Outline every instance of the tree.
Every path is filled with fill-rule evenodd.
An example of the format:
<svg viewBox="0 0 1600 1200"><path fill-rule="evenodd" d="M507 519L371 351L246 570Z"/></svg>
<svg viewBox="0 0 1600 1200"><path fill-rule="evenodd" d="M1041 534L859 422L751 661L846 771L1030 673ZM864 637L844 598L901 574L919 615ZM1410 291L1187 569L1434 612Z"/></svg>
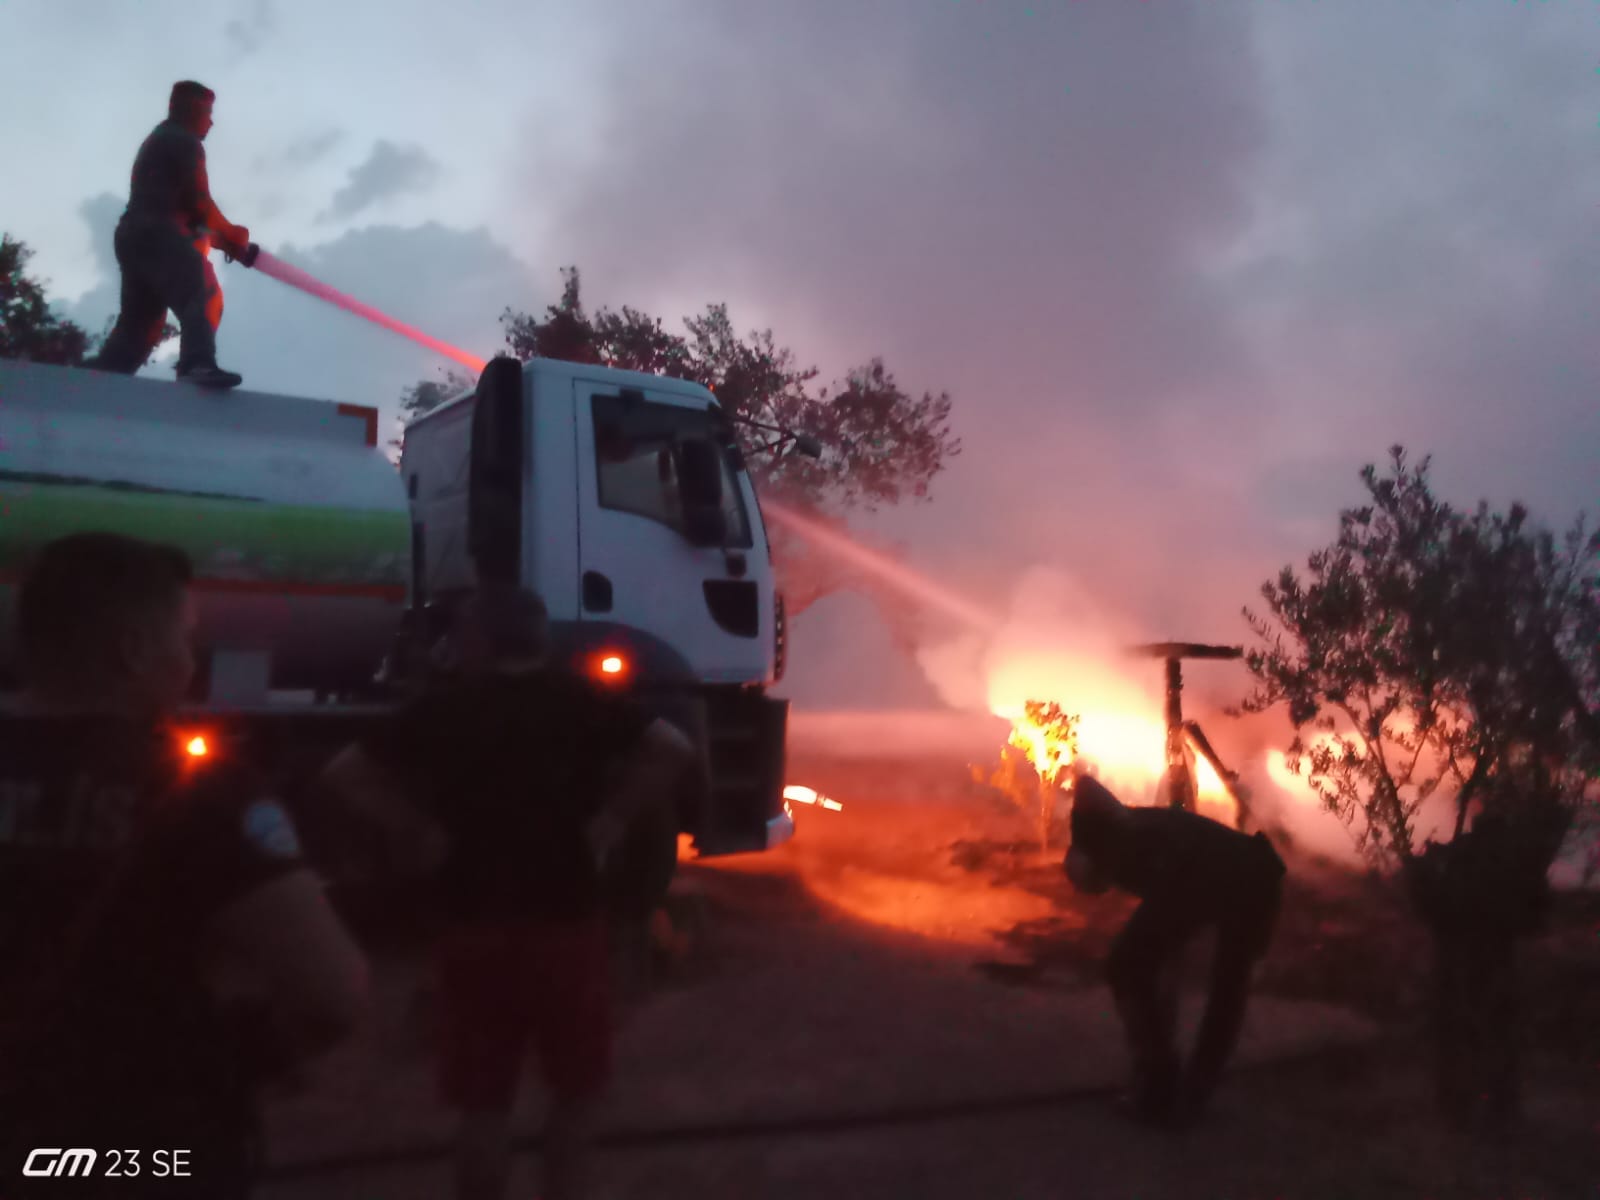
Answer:
<svg viewBox="0 0 1600 1200"><path fill-rule="evenodd" d="M0 357L63 365L81 365L90 347L90 337L75 323L57 318L51 311L42 285L28 276L25 269L33 254L26 244L7 234L0 234Z"/></svg>
<svg viewBox="0 0 1600 1200"><path fill-rule="evenodd" d="M1514 1008L1516 941L1535 932L1548 899L1548 871L1574 820L1593 821L1600 773L1600 531L1586 534L1581 518L1563 540L1530 525L1525 507L1460 513L1431 495L1427 459L1413 467L1397 445L1386 478L1370 465L1361 473L1370 502L1341 514L1337 541L1309 556L1304 577L1287 568L1261 588L1268 614L1244 613L1259 643L1245 658L1256 686L1241 708L1255 713L1284 705L1295 729L1289 764L1304 771L1326 807L1351 826L1376 865L1398 871L1433 938L1438 1100L1452 1119L1514 1120L1518 1111ZM1442 820L1444 836L1417 842L1429 817Z"/></svg>
<svg viewBox="0 0 1600 1200"><path fill-rule="evenodd" d="M710 388L733 419L752 474L763 497L788 505L841 534L846 513L927 498L932 480L961 446L948 427L951 401L947 394L914 396L904 391L879 359L851 370L835 386L811 390L818 371L801 367L768 329L738 336L725 304L712 304L699 316L685 318L683 335L665 329L661 320L630 307L589 313L582 304L580 272L574 266L564 270L562 295L540 318L507 310L502 317L508 347L518 359L544 357L603 365L690 380ZM851 585L871 595L891 626L903 634L910 624L903 605L873 577L809 545L779 524L768 528L790 615L796 615L825 595ZM420 383L401 398L418 413L443 398ZM777 430L814 437L824 448L816 460L796 452L794 439Z"/></svg>
<svg viewBox="0 0 1600 1200"><path fill-rule="evenodd" d="M437 407L449 399L475 387L475 381L465 373L454 368L446 368L439 379L425 379L402 391L399 402L398 423L402 428L411 421ZM397 462L402 440L398 436L390 440L389 445Z"/></svg>
<svg viewBox="0 0 1600 1200"><path fill-rule="evenodd" d="M0 234L0 358L11 358L58 365L81 366L96 353L110 332L115 320L108 320L100 334L92 337L74 322L57 318L51 311L42 285L25 274L24 269L33 253L25 244L7 234ZM169 321L164 326L159 345L178 335L178 327Z"/></svg>

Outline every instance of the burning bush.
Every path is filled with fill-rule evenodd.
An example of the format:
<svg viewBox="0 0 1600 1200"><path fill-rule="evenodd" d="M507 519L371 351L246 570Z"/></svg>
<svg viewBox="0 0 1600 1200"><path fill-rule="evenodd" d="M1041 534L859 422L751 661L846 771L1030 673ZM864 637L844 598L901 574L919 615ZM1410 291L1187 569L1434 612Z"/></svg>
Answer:
<svg viewBox="0 0 1600 1200"><path fill-rule="evenodd" d="M1028 700L1020 717L1015 718L1008 744L1001 749L999 766L986 776L982 768L972 767L974 781L999 791L1025 813L1036 813L1041 852L1048 851L1056 799L1078 754L1078 716L1066 713L1054 702Z"/></svg>

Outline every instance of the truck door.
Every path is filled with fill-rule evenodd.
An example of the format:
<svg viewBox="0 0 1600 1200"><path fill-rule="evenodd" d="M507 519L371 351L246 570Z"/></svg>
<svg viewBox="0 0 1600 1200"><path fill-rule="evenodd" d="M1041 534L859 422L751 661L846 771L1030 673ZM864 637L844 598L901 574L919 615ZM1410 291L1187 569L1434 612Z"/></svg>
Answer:
<svg viewBox="0 0 1600 1200"><path fill-rule="evenodd" d="M647 398L644 393L580 380L576 382L580 557L583 621L613 623L664 641L705 683L759 683L765 681L771 637L764 634L762 590L771 588L763 554L759 561L738 472L707 410ZM715 481L714 496L703 495L709 475Z"/></svg>

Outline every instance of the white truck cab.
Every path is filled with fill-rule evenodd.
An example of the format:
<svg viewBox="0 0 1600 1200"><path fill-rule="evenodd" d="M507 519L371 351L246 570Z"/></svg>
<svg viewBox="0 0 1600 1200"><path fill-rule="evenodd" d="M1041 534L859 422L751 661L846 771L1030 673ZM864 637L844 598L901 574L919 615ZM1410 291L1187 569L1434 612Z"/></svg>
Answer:
<svg viewBox="0 0 1600 1200"><path fill-rule="evenodd" d="M405 431L400 467L412 512L411 628L422 632L438 623L427 616L484 577L514 580L540 593L550 612L553 650L565 666L632 694L685 729L703 749L710 792L684 821L703 854L762 849L787 839L794 829L782 796L787 704L765 691L782 673L785 632L761 510L730 425L708 389L679 380L556 360L499 358L489 363L475 388L417 419Z"/></svg>

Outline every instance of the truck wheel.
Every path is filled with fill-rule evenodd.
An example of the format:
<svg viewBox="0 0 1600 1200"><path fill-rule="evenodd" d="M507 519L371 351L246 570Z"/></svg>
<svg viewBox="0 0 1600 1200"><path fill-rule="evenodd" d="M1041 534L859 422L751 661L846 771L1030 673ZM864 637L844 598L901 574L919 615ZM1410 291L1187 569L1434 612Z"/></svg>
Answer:
<svg viewBox="0 0 1600 1200"><path fill-rule="evenodd" d="M677 865L677 814L663 805L641 815L618 846L607 866L606 887L609 911L616 917L646 922L667 895Z"/></svg>

